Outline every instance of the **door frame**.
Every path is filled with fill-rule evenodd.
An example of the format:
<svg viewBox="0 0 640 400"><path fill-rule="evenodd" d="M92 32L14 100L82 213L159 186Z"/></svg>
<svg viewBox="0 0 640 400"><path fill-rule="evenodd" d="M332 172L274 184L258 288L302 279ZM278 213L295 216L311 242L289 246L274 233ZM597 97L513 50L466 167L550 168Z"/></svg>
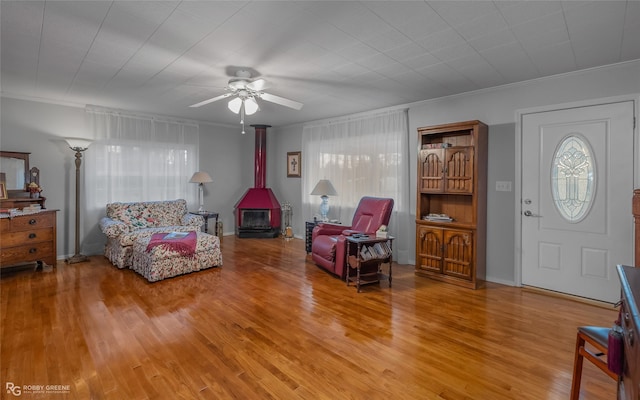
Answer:
<svg viewBox="0 0 640 400"><path fill-rule="evenodd" d="M515 111L516 128L515 135L515 177L514 188L515 214L514 219L515 223L514 232L515 243L514 252L514 282L515 286L522 287L522 281L522 172L523 168L522 163L523 116L528 114L554 111L630 101L633 103L634 115L635 120L633 136L633 184L634 188L640 188L640 137L639 132L640 98L640 94L633 94L564 103L520 109ZM629 202L632 202L632 191L628 192ZM633 214L628 216L633 219Z"/></svg>

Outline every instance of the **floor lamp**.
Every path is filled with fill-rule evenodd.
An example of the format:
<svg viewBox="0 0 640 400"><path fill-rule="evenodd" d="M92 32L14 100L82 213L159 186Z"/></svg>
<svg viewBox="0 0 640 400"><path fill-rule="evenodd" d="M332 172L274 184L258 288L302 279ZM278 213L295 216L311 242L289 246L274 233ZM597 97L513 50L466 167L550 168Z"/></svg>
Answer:
<svg viewBox="0 0 640 400"><path fill-rule="evenodd" d="M75 254L66 260L67 263L71 264L89 261L87 256L80 254L80 177L80 170L82 154L92 142L89 140L83 139L67 138L66 141L70 149L75 152L76 185L76 189L75 204L76 208L75 219Z"/></svg>

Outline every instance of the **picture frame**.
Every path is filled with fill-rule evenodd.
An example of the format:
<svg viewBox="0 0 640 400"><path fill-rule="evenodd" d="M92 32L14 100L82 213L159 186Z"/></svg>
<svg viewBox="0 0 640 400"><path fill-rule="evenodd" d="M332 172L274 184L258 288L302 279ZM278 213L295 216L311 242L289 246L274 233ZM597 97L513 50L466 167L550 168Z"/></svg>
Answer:
<svg viewBox="0 0 640 400"><path fill-rule="evenodd" d="M5 182L0 182L0 200L4 200L8 199L8 194Z"/></svg>
<svg viewBox="0 0 640 400"><path fill-rule="evenodd" d="M287 177L301 177L301 151L295 152L287 152Z"/></svg>

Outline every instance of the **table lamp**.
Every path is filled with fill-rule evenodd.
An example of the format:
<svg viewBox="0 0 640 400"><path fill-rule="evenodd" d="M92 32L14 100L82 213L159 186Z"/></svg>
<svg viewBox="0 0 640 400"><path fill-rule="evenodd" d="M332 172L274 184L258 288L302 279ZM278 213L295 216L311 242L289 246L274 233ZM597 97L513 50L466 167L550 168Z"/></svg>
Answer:
<svg viewBox="0 0 640 400"><path fill-rule="evenodd" d="M329 195L338 195L335 189L329 180L323 179L316 184L310 195L319 195L322 200L320 207L320 213L323 221L328 221L329 204L328 201Z"/></svg>
<svg viewBox="0 0 640 400"><path fill-rule="evenodd" d="M211 183L212 179L208 173L203 171L199 171L194 173L189 182L194 183L198 183L199 187L199 207L198 212L205 212L204 206L203 189L204 183Z"/></svg>

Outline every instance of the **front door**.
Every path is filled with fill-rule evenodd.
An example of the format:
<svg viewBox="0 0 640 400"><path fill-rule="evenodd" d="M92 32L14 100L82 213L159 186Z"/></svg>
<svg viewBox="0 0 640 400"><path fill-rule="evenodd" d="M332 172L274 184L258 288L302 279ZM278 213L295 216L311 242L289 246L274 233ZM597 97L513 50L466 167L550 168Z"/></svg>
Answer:
<svg viewBox="0 0 640 400"><path fill-rule="evenodd" d="M615 269L616 264L631 264L633 252L633 239L631 203L634 178L634 105L631 100L607 104L522 114L522 196L521 200L522 284L608 302L618 301L620 294L620 285Z"/></svg>

